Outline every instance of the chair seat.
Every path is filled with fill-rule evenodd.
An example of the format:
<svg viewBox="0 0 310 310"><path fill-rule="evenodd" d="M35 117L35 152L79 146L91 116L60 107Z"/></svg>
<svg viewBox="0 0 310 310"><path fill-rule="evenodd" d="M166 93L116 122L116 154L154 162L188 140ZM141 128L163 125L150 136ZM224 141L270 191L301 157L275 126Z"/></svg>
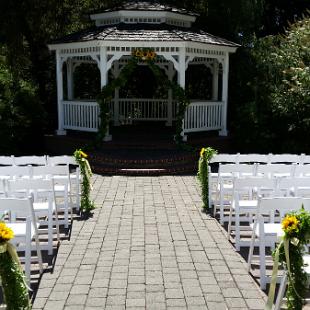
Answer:
<svg viewBox="0 0 310 310"><path fill-rule="evenodd" d="M239 200L239 208L241 212L256 212L257 208L258 202L257 200ZM235 211L235 204L233 204L232 207Z"/></svg>
<svg viewBox="0 0 310 310"><path fill-rule="evenodd" d="M47 202L35 202L33 203L34 209L35 212L46 211L49 209L49 203ZM56 208L54 201L53 204L53 210L57 209Z"/></svg>

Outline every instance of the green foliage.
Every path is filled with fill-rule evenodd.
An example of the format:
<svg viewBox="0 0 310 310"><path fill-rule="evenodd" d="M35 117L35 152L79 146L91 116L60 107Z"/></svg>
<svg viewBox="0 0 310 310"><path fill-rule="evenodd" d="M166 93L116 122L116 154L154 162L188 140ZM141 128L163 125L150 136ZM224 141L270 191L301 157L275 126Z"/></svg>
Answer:
<svg viewBox="0 0 310 310"><path fill-rule="evenodd" d="M39 144L42 139L42 132L44 128L45 114L42 107L42 104L38 98L37 89L30 82L18 78L14 78L13 74L10 69L6 64L3 57L0 61L0 138L2 142L0 148L0 153L23 152L31 150L32 153L37 152L42 145Z"/></svg>
<svg viewBox="0 0 310 310"><path fill-rule="evenodd" d="M0 254L0 265L1 285L2 287L7 310L27 310L31 309L27 287L25 285L24 279L24 275L22 271L16 262L12 260L12 258L7 250L6 252Z"/></svg>
<svg viewBox="0 0 310 310"><path fill-rule="evenodd" d="M81 200L81 211L85 213L88 213L95 208L94 202L90 199L90 192L92 188L91 185L91 181L90 179L92 175L92 172L89 163L87 159L88 155L81 150L82 149L77 149L74 153L73 155L80 168L80 172L82 176Z"/></svg>
<svg viewBox="0 0 310 310"><path fill-rule="evenodd" d="M209 194L208 173L209 173L208 169L209 163L212 157L217 154L217 151L210 147L206 147L208 148L202 148L200 152L200 156L198 164L198 180L199 180L202 192L202 201L203 199L204 208L209 209L209 198Z"/></svg>
<svg viewBox="0 0 310 310"><path fill-rule="evenodd" d="M257 149L265 151L290 152L305 152L310 150L310 142L304 140L304 134L309 131L310 125L310 19L306 18L294 24L284 35L266 37L256 41L249 60L254 70L253 75L244 86L244 91L249 93L244 103L239 105L237 112L238 118L236 125L241 143L256 144Z"/></svg>

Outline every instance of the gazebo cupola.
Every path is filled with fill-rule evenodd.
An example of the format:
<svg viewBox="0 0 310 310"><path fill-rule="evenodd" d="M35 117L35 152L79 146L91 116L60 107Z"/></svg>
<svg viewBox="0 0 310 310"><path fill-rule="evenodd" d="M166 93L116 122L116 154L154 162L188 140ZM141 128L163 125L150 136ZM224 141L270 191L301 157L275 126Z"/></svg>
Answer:
<svg viewBox="0 0 310 310"><path fill-rule="evenodd" d="M170 81L177 75L177 83L185 89L187 66L202 65L208 67L212 75L212 96L208 98L201 98L192 100L185 113L183 123L183 135L186 140L186 133L211 130L219 130L220 135L227 135L228 76L229 66L229 54L235 52L238 45L232 42L193 28L197 14L178 8L151 2L126 2L120 6L91 14L90 18L96 23L94 27L72 34L56 40L49 45L50 50L56 50L56 56L58 107L58 134L66 134L66 129L97 132L99 121L99 106L95 101L87 100L75 100L73 73L76 67L83 63L92 63L97 65L100 71L101 88L108 83L108 71L117 78L131 56L133 51L139 49L147 49L156 52L156 64L163 69ZM178 102L172 98L172 92L168 91L167 98L120 98L119 89L115 89L115 95L110 105L111 114L114 126L120 126L125 118L131 121L165 121L168 126L172 125L176 117L178 106ZM63 86L64 63L67 76L66 91ZM112 136L107 135L105 139L109 140ZM64 101L64 91L67 97Z"/></svg>

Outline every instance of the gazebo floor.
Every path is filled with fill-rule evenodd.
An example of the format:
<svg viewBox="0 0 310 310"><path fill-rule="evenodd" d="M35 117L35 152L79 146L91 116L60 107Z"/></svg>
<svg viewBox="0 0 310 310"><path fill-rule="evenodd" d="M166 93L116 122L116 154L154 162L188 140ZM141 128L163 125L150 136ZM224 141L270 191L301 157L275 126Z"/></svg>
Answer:
<svg viewBox="0 0 310 310"><path fill-rule="evenodd" d="M94 171L99 174L108 175L174 175L195 174L197 171L197 164L200 147L211 146L217 149L221 152L227 152L232 151L231 144L232 139L228 137L218 137L217 133L207 133L193 134L189 137L187 145L190 146L183 148L177 147L173 140L174 129L170 127L166 127L163 123L140 123L137 125L129 125L111 128L111 132L113 140L105 143L98 150L91 147L96 134L84 133L70 132L65 136L46 136L46 149L48 153L53 155L64 154L71 154L77 148L84 148L90 153L89 161Z"/></svg>

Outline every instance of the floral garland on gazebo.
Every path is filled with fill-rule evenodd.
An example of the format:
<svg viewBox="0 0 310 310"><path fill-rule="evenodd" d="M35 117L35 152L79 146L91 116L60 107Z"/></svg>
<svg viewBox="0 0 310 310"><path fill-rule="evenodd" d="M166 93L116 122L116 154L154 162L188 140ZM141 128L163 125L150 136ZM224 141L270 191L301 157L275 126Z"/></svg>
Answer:
<svg viewBox="0 0 310 310"><path fill-rule="evenodd" d="M155 63L157 55L152 49L136 49L132 51L132 56L126 65L122 70L118 78L117 78L102 88L101 92L97 97L97 101L100 107L100 123L97 136L97 144L100 145L106 135L110 118L109 103L113 98L115 88L124 86L129 79L135 69L141 61L147 64L152 71L158 82L162 84L167 89L172 89L173 96L177 99L179 104L176 119L176 124L175 141L179 144L182 140L181 133L183 120L186 109L190 102L185 93L185 90L179 85L173 81L170 81Z"/></svg>
<svg viewBox="0 0 310 310"><path fill-rule="evenodd" d="M31 309L31 305L29 299L28 288L22 268L14 246L9 242L14 236L13 232L4 222L0 222L0 272L2 289L3 289L4 300L6 304L6 310L26 310Z"/></svg>

